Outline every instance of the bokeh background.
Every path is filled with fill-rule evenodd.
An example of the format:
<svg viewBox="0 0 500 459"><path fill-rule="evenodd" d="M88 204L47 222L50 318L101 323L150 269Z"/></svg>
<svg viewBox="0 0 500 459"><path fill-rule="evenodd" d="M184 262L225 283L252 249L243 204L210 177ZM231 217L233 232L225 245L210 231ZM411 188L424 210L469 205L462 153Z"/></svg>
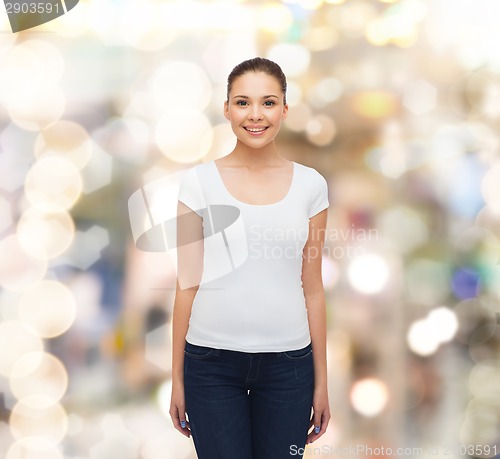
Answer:
<svg viewBox="0 0 500 459"><path fill-rule="evenodd" d="M9 459L195 459L192 442L174 430L169 417L171 316L176 274L168 253L142 251L134 244L127 205L129 197L143 186L191 166L228 154L236 141L222 113L227 74L239 61L259 55L276 60L288 75L290 112L277 141L282 155L316 169L328 179L331 202L323 265L328 312L329 387L332 417L327 434L306 449L306 457L493 457L500 453L500 334L497 326L500 310L500 172L498 127L500 120L500 3L496 0L299 0L281 1L82 0L71 12L41 26L13 35L2 4L0 8L0 407L0 456Z"/></svg>

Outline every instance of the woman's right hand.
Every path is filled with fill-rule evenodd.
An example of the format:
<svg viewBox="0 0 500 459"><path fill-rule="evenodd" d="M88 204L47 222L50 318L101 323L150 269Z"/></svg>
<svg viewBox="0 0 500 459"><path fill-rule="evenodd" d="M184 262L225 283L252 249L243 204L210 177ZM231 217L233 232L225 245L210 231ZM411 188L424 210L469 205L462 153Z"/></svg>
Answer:
<svg viewBox="0 0 500 459"><path fill-rule="evenodd" d="M189 438L191 436L191 432L189 423L186 418L185 402L184 387L183 383L179 381L175 382L173 380L172 384L172 388L171 401L169 413L172 419L175 428L185 436Z"/></svg>

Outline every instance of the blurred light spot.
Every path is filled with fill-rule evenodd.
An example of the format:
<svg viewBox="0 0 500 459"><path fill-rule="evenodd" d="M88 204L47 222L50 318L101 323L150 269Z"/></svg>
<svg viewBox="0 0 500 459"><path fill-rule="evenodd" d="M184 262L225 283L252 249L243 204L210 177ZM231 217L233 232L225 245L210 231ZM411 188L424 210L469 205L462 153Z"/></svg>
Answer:
<svg viewBox="0 0 500 459"><path fill-rule="evenodd" d="M83 192L87 194L90 193L110 184L112 175L113 163L112 157L97 144L93 141L92 155L88 163L81 172L83 180Z"/></svg>
<svg viewBox="0 0 500 459"><path fill-rule="evenodd" d="M304 74L308 69L310 62L310 53L308 49L302 45L298 44L284 43L273 45L268 51L267 58L274 61L280 65L287 77L295 77Z"/></svg>
<svg viewBox="0 0 500 459"><path fill-rule="evenodd" d="M55 401L61 400L67 389L68 381L68 376L65 368L59 359L51 354L40 352L32 352L24 355L18 359L12 369L9 382L12 393L19 400L24 399L29 400L28 396L45 396Z"/></svg>
<svg viewBox="0 0 500 459"><path fill-rule="evenodd" d="M259 8L257 15L258 26L265 31L277 34L287 31L293 22L293 18L289 9L285 6L279 3L271 3L269 2Z"/></svg>
<svg viewBox="0 0 500 459"><path fill-rule="evenodd" d="M457 317L459 325L456 336L456 340L467 345L474 346L481 344L489 340L495 333L497 324L495 311L475 298L461 301L455 306L454 311Z"/></svg>
<svg viewBox="0 0 500 459"><path fill-rule="evenodd" d="M24 129L32 131L40 131L61 118L66 107L66 100L63 91L58 87L51 87L39 92L35 94L24 94L10 99L7 108L12 121Z"/></svg>
<svg viewBox="0 0 500 459"><path fill-rule="evenodd" d="M461 268L455 270L452 276L451 285L453 293L457 298L461 299L472 298L476 296L478 286L479 278L479 274L468 267L467 269Z"/></svg>
<svg viewBox="0 0 500 459"><path fill-rule="evenodd" d="M430 311L427 316L423 319L418 320L412 323L408 330L407 339L408 344L411 350L417 354L424 356L433 354L441 344L448 342L454 337L458 329L458 322L456 314L449 308L442 306Z"/></svg>
<svg viewBox="0 0 500 459"><path fill-rule="evenodd" d="M365 378L354 383L350 392L350 399L353 406L357 412L366 417L372 417L376 416L382 412L386 405L388 400L388 392L386 384L380 380L375 378Z"/></svg>
<svg viewBox="0 0 500 459"><path fill-rule="evenodd" d="M408 170L418 167L427 160L428 152L427 146L423 141L417 140L403 142L403 139L399 142L394 140L384 141L384 145L380 147L376 147L369 150L366 155L366 162L371 169L382 173L385 177L398 178Z"/></svg>
<svg viewBox="0 0 500 459"><path fill-rule="evenodd" d="M78 268L82 270L86 270L101 258L101 251L109 245L109 234L107 230L94 224L93 226L84 232L78 230L75 234L74 241L70 249L58 258L56 262L67 264Z"/></svg>
<svg viewBox="0 0 500 459"><path fill-rule="evenodd" d="M164 19L164 5L143 0L140 4L131 2L123 5L119 10L119 32L125 43L142 51L157 51L162 49L172 42L175 37L175 32L170 28L165 26Z"/></svg>
<svg viewBox="0 0 500 459"><path fill-rule="evenodd" d="M60 448L54 447L49 449L39 450L34 450L22 445L19 441L13 444L12 444L7 453L5 459L64 459L63 453Z"/></svg>
<svg viewBox="0 0 500 459"><path fill-rule="evenodd" d="M0 233L9 228L13 223L12 213L10 204L4 197L0 196Z"/></svg>
<svg viewBox="0 0 500 459"><path fill-rule="evenodd" d="M467 148L468 151L475 151L477 156L480 160L482 162L492 165L498 153L500 144L499 139L495 131L489 126L480 122L467 122L464 126L466 131L471 137L468 143Z"/></svg>
<svg viewBox="0 0 500 459"><path fill-rule="evenodd" d="M60 212L69 209L74 204L81 194L82 188L82 180L78 170L71 161L60 156L50 156L39 159L33 166L27 175L25 183L25 191L28 201L35 207L43 212Z"/></svg>
<svg viewBox="0 0 500 459"><path fill-rule="evenodd" d="M297 83L293 81L287 81L287 89L286 100L289 107L294 107L301 102L302 96L302 91L301 86ZM289 110L288 116L290 116L290 112Z"/></svg>
<svg viewBox="0 0 500 459"><path fill-rule="evenodd" d="M82 417L74 413L70 413L68 416L68 424L67 435L70 436L75 436L83 432L84 421Z"/></svg>
<svg viewBox="0 0 500 459"><path fill-rule="evenodd" d="M394 115L396 113L397 103L395 96L386 92L378 91L368 91L364 92L361 92L352 97L351 102L353 110L360 115L370 118L382 118Z"/></svg>
<svg viewBox="0 0 500 459"><path fill-rule="evenodd" d="M212 133L212 144L208 154L212 157L218 158L227 154L232 151L236 144L236 137L233 132L229 123L225 123L214 126Z"/></svg>
<svg viewBox="0 0 500 459"><path fill-rule="evenodd" d="M256 46L255 37L255 31L251 30L245 31L237 28L225 34L216 33L212 35L210 40L205 45L202 56L203 64L209 75L212 82L216 84L224 86L224 94L228 75L235 66L244 59L251 58L259 54ZM224 98L219 100L226 100L225 94Z"/></svg>
<svg viewBox="0 0 500 459"><path fill-rule="evenodd" d="M319 8L323 2L323 0L296 0L292 3L296 3L299 5L303 8L310 10L315 10Z"/></svg>
<svg viewBox="0 0 500 459"><path fill-rule="evenodd" d="M0 128L0 189L10 192L17 190L24 184L25 177L33 162L33 146L36 135L35 133L28 132L22 129L14 123L8 123L4 129Z"/></svg>
<svg viewBox="0 0 500 459"><path fill-rule="evenodd" d="M112 457L127 459L136 459L139 455L139 451L140 443L139 439L128 430L125 425L120 414L105 414L100 423L103 433L104 439L96 445L89 449L89 459L108 459Z"/></svg>
<svg viewBox="0 0 500 459"><path fill-rule="evenodd" d="M140 119L148 123L153 122L160 116L162 107L159 107L154 101L154 94L150 91L144 91L137 89L130 96L128 103L124 102L126 104L126 108L122 110L124 117ZM96 133L101 130L96 129Z"/></svg>
<svg viewBox="0 0 500 459"><path fill-rule="evenodd" d="M425 80L418 80L411 83L406 87L403 99L403 105L415 115L421 115L432 111L436 106L437 96L437 92L436 88Z"/></svg>
<svg viewBox="0 0 500 459"><path fill-rule="evenodd" d="M53 213L49 214L41 212L34 208L29 208L19 219L17 227L17 233L19 241L24 250L30 255L36 258L43 259L49 259L57 257L67 249L73 240L75 230L73 220L67 212Z"/></svg>
<svg viewBox="0 0 500 459"><path fill-rule="evenodd" d="M368 2L364 1L360 1L356 2L348 2L339 10L340 21L343 33L352 38L362 37L364 33L366 26L373 18L377 13L376 8Z"/></svg>
<svg viewBox="0 0 500 459"><path fill-rule="evenodd" d="M454 249L453 253L455 262L460 266L465 267L470 266L474 266L478 268L485 268L487 265L492 267L500 261L500 242L490 231L482 228L469 228L457 236L453 243Z"/></svg>
<svg viewBox="0 0 500 459"><path fill-rule="evenodd" d="M498 382L500 378L500 362L496 359L481 361L473 367L469 375L469 389L474 396L481 397L488 396L496 398L498 400L500 396L500 386Z"/></svg>
<svg viewBox="0 0 500 459"><path fill-rule="evenodd" d="M489 205L486 205L478 212L474 222L477 227L483 228L489 231L495 235L500 236L500 207L496 208Z"/></svg>
<svg viewBox="0 0 500 459"><path fill-rule="evenodd" d="M318 146L325 146L331 143L335 137L336 131L336 126L334 122L331 118L326 115L321 114L314 117L307 123L306 128L306 135L309 141L314 144Z"/></svg>
<svg viewBox="0 0 500 459"><path fill-rule="evenodd" d="M146 360L160 369L168 372L172 365L171 358L171 347L170 349L171 336L169 333L170 329L170 325L167 323L147 333L145 337L145 358Z"/></svg>
<svg viewBox="0 0 500 459"><path fill-rule="evenodd" d="M453 213L468 218L474 218L476 214L484 204L480 189L481 187L481 180L485 173L485 166L478 159L475 155L463 155L451 163L443 164L441 168L436 173L439 177L444 194L441 199L447 201L448 207Z"/></svg>
<svg viewBox="0 0 500 459"><path fill-rule="evenodd" d="M402 253L408 253L426 242L429 236L427 226L421 215L410 207L402 206L395 206L383 213L379 218L377 226L386 238L394 242Z"/></svg>
<svg viewBox="0 0 500 459"><path fill-rule="evenodd" d="M78 37L86 33L90 33L91 29L91 23L92 19L90 15L92 2L89 2L85 0L81 0L78 4L77 14L66 14L63 21L58 22L57 27L57 32L59 36L71 38Z"/></svg>
<svg viewBox="0 0 500 459"><path fill-rule="evenodd" d="M305 131L307 125L312 117L312 113L310 107L304 103L300 102L293 107L294 108L289 110L288 115L284 123L287 128L293 131L298 132Z"/></svg>
<svg viewBox="0 0 500 459"><path fill-rule="evenodd" d="M380 256L373 254L365 254L357 257L350 262L347 275L348 275L349 282L354 289L365 294L372 294L380 292L385 286L389 279L389 268L387 262Z"/></svg>
<svg viewBox="0 0 500 459"><path fill-rule="evenodd" d="M47 41L28 39L7 49L0 65L0 99L7 103L20 99L24 99L41 94L46 91L50 91L60 80L64 69L64 61L58 49Z"/></svg>
<svg viewBox="0 0 500 459"><path fill-rule="evenodd" d="M46 272L47 266L46 260L37 259L27 254L23 249L17 236L11 235L0 241L0 286L8 290L15 291L21 291L29 287L42 279Z"/></svg>
<svg viewBox="0 0 500 459"><path fill-rule="evenodd" d="M323 258L322 265L323 266L322 271L323 282L325 289L330 290L334 288L338 281L340 276L340 270L338 264L333 260L329 258L324 256Z"/></svg>
<svg viewBox="0 0 500 459"><path fill-rule="evenodd" d="M463 131L456 126L448 125L443 125L436 130L432 138L431 145L432 149L431 154L429 157L429 164L436 169L443 169L448 172L450 161L453 161L463 156L465 152L463 138Z"/></svg>
<svg viewBox="0 0 500 459"><path fill-rule="evenodd" d="M385 28L384 22L381 18L377 18L371 20L367 25L365 34L367 39L370 44L377 46L381 46L385 45L390 41L390 37Z"/></svg>
<svg viewBox="0 0 500 459"><path fill-rule="evenodd" d="M75 320L76 312L76 302L69 288L59 282L51 280L42 280L28 290L23 293L19 303L19 315L20 319L31 325L39 335L45 338L52 338L60 335L69 329Z"/></svg>
<svg viewBox="0 0 500 459"><path fill-rule="evenodd" d="M19 401L13 408L10 415L10 427L13 434L20 444L30 449L41 450L52 448L59 444L63 439L66 433L67 425L67 416L63 407L54 400L44 396L29 396Z"/></svg>
<svg viewBox="0 0 500 459"><path fill-rule="evenodd" d="M347 0L325 0L323 1L327 4L331 4L338 5L342 4Z"/></svg>
<svg viewBox="0 0 500 459"><path fill-rule="evenodd" d="M497 330L497 324L486 324L480 326L473 331L470 336L469 343L469 352L471 348L485 344L494 336Z"/></svg>
<svg viewBox="0 0 500 459"><path fill-rule="evenodd" d="M112 117L106 123L106 125L92 132L92 138L108 153L117 158L122 159L134 164L139 164L144 163L148 155L150 131L149 126L145 122L137 118L121 117Z"/></svg>
<svg viewBox="0 0 500 459"><path fill-rule="evenodd" d="M198 110L202 110L207 107L211 97L211 84L204 70L198 65L194 63L181 61L175 61L173 62L168 62L160 66L151 79L149 84L153 95L153 99L160 109L167 114L179 110L184 111L188 109Z"/></svg>
<svg viewBox="0 0 500 459"><path fill-rule="evenodd" d="M321 108L338 99L342 93L343 89L342 85L336 78L329 77L321 80L314 86L308 94L308 102L315 107Z"/></svg>
<svg viewBox="0 0 500 459"><path fill-rule="evenodd" d="M312 51L323 51L333 47L338 41L339 37L338 31L331 27L323 26L312 26L306 34L304 38L304 42L308 49Z"/></svg>
<svg viewBox="0 0 500 459"><path fill-rule="evenodd" d="M34 148L36 158L58 155L63 156L68 159L75 165L77 169L82 169L88 162L92 152L92 148L89 136L86 130L80 125L71 121L63 120L53 124L41 131L36 140Z"/></svg>
<svg viewBox="0 0 500 459"><path fill-rule="evenodd" d="M478 445L473 449L477 450L478 454L474 454L475 457L496 457L494 445L496 445L498 440L498 415L490 413L483 413L468 417L464 420L460 429L460 443L463 445ZM480 449L484 453L479 453Z"/></svg>
<svg viewBox="0 0 500 459"><path fill-rule="evenodd" d="M171 160L181 163L191 163L200 159L206 155L210 149L212 141L212 128L208 119L205 115L197 111L184 109L171 109L158 121L155 131L155 141L162 153Z"/></svg>
<svg viewBox="0 0 500 459"><path fill-rule="evenodd" d="M408 330L407 339L408 344L411 350L419 355L426 356L433 354L437 349L440 343L440 342L429 322L425 318L412 323Z"/></svg>
<svg viewBox="0 0 500 459"><path fill-rule="evenodd" d="M428 315L427 320L433 333L438 339L440 343L449 342L455 335L458 328L458 322L456 314L449 308L442 306L432 310Z"/></svg>
<svg viewBox="0 0 500 459"><path fill-rule="evenodd" d="M471 73L467 79L465 89L465 96L470 106L478 116L486 116L495 119L500 115L499 101L500 97L500 82L495 80L496 76L488 69L480 69Z"/></svg>
<svg viewBox="0 0 500 459"><path fill-rule="evenodd" d="M379 46L391 43L404 47L413 45L416 41L418 36L417 31L417 27L420 21L424 19L427 13L427 6L420 0L409 0L401 2L386 9L381 16L370 20L366 29L366 37L370 43Z"/></svg>
<svg viewBox="0 0 500 459"><path fill-rule="evenodd" d="M199 1L184 2L178 1L166 3L163 12L163 17L164 27L175 30L182 30L190 32L194 30L203 30L228 31L236 29L242 32L255 27L255 10L240 4L241 0L238 2L228 2L224 1L207 3Z"/></svg>
<svg viewBox="0 0 500 459"><path fill-rule="evenodd" d="M2 351L0 355L0 374L9 378L17 361L27 353L43 351L43 340L37 335L33 329L23 322L15 320L7 320L0 323L0 344Z"/></svg>
<svg viewBox="0 0 500 459"><path fill-rule="evenodd" d="M429 259L416 259L410 263L406 271L405 280L409 296L412 301L430 306L445 300L449 293L449 271L445 264Z"/></svg>
<svg viewBox="0 0 500 459"><path fill-rule="evenodd" d="M172 385L172 381L169 379L162 383L157 393L157 402L160 410L166 419L171 419L169 411L171 400Z"/></svg>
<svg viewBox="0 0 500 459"><path fill-rule="evenodd" d="M485 174L481 184L481 192L484 199L489 206L496 212L500 212L500 198L499 200L500 192L500 161L497 160Z"/></svg>

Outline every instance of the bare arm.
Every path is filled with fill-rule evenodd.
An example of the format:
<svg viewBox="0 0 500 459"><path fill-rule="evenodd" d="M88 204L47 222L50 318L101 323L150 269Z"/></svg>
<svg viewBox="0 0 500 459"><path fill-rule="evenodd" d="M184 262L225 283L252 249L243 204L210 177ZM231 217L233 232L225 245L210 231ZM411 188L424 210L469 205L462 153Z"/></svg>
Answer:
<svg viewBox="0 0 500 459"><path fill-rule="evenodd" d="M330 416L328 398L327 375L326 342L326 303L321 269L322 263L322 251L324 243L327 219L327 208L310 219L309 226L309 237L304 247L303 254L302 283L306 302L313 352L315 384L313 405L314 415L310 425L320 426L320 431L315 433L314 429L308 437L308 443L317 439L325 432Z"/></svg>
<svg viewBox="0 0 500 459"><path fill-rule="evenodd" d="M172 330L172 396L170 412L175 428L189 438L189 430L182 427L181 423L185 421L188 428L190 423L186 423L184 393L184 356L185 338L187 333L193 302L199 287L203 270L203 231L202 218L181 202L178 202L178 208L177 229L178 265L175 300L174 299Z"/></svg>

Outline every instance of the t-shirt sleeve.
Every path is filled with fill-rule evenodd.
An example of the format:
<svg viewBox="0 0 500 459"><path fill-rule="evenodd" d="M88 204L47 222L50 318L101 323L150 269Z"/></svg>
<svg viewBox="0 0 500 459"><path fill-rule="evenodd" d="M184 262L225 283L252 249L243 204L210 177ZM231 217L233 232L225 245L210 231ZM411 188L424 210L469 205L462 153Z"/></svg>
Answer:
<svg viewBox="0 0 500 459"><path fill-rule="evenodd" d="M195 168L191 167L184 172L181 178L178 193L178 201L182 202L199 215L203 215L202 211L206 206L201 184L199 180L197 172Z"/></svg>
<svg viewBox="0 0 500 459"><path fill-rule="evenodd" d="M308 217L311 218L329 206L328 191L328 187L326 179L318 172L314 170L314 175L312 181L311 190L312 188L310 204L308 212Z"/></svg>

